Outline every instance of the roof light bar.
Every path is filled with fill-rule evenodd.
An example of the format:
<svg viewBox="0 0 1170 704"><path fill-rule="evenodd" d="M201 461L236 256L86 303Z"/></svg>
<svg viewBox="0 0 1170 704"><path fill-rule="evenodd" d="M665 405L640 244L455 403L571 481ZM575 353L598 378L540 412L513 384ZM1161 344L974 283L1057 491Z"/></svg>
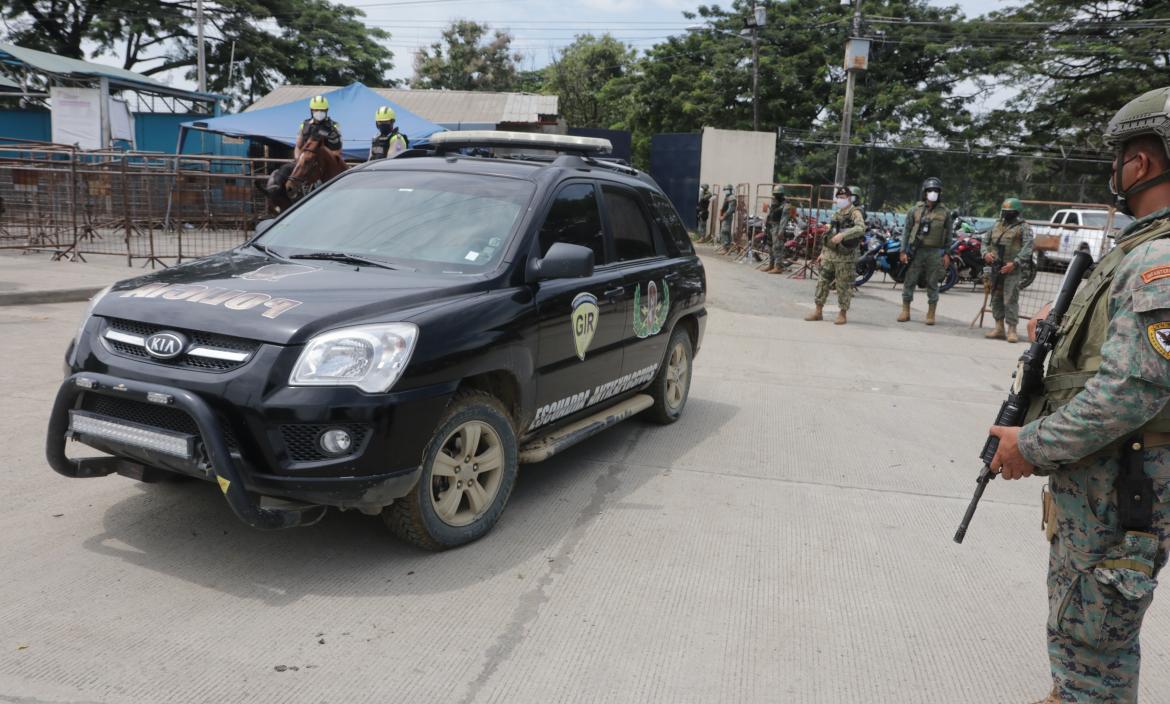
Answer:
<svg viewBox="0 0 1170 704"><path fill-rule="evenodd" d="M481 130L438 132L429 138L430 143L441 151L470 147L487 146L515 148L529 148L581 154L609 154L612 150L612 144L608 139L552 134Z"/></svg>

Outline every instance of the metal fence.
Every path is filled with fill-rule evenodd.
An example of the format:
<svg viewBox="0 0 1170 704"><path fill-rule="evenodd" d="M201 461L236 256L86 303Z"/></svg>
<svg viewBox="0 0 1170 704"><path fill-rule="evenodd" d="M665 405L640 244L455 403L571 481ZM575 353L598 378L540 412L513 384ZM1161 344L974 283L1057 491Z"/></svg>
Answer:
<svg viewBox="0 0 1170 704"><path fill-rule="evenodd" d="M0 249L48 251L59 257L84 260L87 255L100 254L125 256L128 264L167 264L207 255L239 244L247 238L258 221L270 216L264 193L258 188L285 160L230 157L168 155L132 152L83 152L67 148L17 144L0 146Z"/></svg>

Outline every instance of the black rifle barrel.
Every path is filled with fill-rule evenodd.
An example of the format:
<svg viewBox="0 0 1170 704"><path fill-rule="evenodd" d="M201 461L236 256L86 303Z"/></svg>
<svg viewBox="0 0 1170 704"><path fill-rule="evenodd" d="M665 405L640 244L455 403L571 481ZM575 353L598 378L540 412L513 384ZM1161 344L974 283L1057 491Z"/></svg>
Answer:
<svg viewBox="0 0 1170 704"><path fill-rule="evenodd" d="M1057 297L1048 316L1039 324L1036 339L1020 357L1014 377L1012 390L998 412L994 425L1013 427L1019 426L1025 417L1032 395L1042 388L1045 360L1056 341L1056 333L1085 273L1092 264L1092 257L1086 252L1078 251L1070 262ZM999 441L997 437L989 435L980 454L983 467L977 479L977 487L964 516L953 538L956 543L962 543L968 527L988 482L996 476L990 465L998 448Z"/></svg>

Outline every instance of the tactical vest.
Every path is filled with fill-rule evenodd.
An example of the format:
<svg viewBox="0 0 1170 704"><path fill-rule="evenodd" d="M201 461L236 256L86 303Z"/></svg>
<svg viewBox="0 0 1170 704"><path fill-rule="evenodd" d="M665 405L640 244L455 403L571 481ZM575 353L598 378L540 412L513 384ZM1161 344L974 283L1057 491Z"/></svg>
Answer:
<svg viewBox="0 0 1170 704"><path fill-rule="evenodd" d="M855 226L854 213L861 213L853 205L837 211L832 216L830 222L831 228L825 236L823 247L826 251L832 254L834 259L840 260L852 256L856 258L858 241L864 236L864 232L853 236L836 245L831 242L831 236Z"/></svg>
<svg viewBox="0 0 1170 704"><path fill-rule="evenodd" d="M408 140L399 132L396 130L390 134L386 135L380 134L373 139L371 145L371 152L370 159L380 159L389 156L394 156L408 148Z"/></svg>
<svg viewBox="0 0 1170 704"><path fill-rule="evenodd" d="M1008 262L1015 260L1023 246L1024 222L1019 220L1010 224L1006 224L1001 220L997 220L993 226L990 238L990 242L993 252L1001 244L1004 248L1002 262Z"/></svg>
<svg viewBox="0 0 1170 704"><path fill-rule="evenodd" d="M941 248L949 244L949 234L946 230L947 223L949 218L949 210L938 204L931 210L924 204L920 203L913 212L913 222L912 239L915 247ZM926 232L923 230L925 224Z"/></svg>
<svg viewBox="0 0 1170 704"><path fill-rule="evenodd" d="M1032 401L1024 424L1056 411L1079 393L1097 372L1103 360L1101 352L1109 327L1109 307L1111 288L1116 271L1128 253L1139 246L1159 238L1170 236L1170 220L1163 219L1151 222L1147 231L1125 238L1097 264L1088 279L1082 283L1058 329L1059 337L1048 363L1043 395ZM1170 405L1139 430L1145 432L1170 432Z"/></svg>

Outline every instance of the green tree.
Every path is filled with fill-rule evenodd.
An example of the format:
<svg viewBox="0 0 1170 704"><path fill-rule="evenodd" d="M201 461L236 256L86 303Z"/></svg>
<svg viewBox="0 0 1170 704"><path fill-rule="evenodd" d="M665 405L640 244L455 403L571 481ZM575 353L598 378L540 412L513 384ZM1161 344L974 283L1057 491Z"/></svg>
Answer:
<svg viewBox="0 0 1170 704"><path fill-rule="evenodd" d="M622 120L623 112L627 107L620 89L621 79L627 75L634 63L636 56L635 50L608 34L597 37L587 34L577 36L572 44L560 50L559 54L545 70L544 92L557 95L560 113L571 127L608 128Z"/></svg>
<svg viewBox="0 0 1170 704"><path fill-rule="evenodd" d="M524 56L511 50L512 35L500 30L491 31L488 25L466 20L459 20L451 23L442 33L442 40L416 52L414 63L414 76L410 83L413 87L435 89L503 91L514 90L519 82L519 62Z"/></svg>
<svg viewBox="0 0 1170 704"><path fill-rule="evenodd" d="M385 30L364 26L360 9L324 0L221 0L204 4L208 89L235 96L240 102L249 102L281 82L338 84L357 81L386 86L386 75L393 67L391 51L380 43L390 37ZM194 0L159 0L145 5L137 0L12 0L0 9L8 28L6 40L30 48L86 60L85 44L97 45L92 56L119 55L124 68L150 76L182 68L193 78L197 56ZM234 47L235 67L230 67Z"/></svg>

